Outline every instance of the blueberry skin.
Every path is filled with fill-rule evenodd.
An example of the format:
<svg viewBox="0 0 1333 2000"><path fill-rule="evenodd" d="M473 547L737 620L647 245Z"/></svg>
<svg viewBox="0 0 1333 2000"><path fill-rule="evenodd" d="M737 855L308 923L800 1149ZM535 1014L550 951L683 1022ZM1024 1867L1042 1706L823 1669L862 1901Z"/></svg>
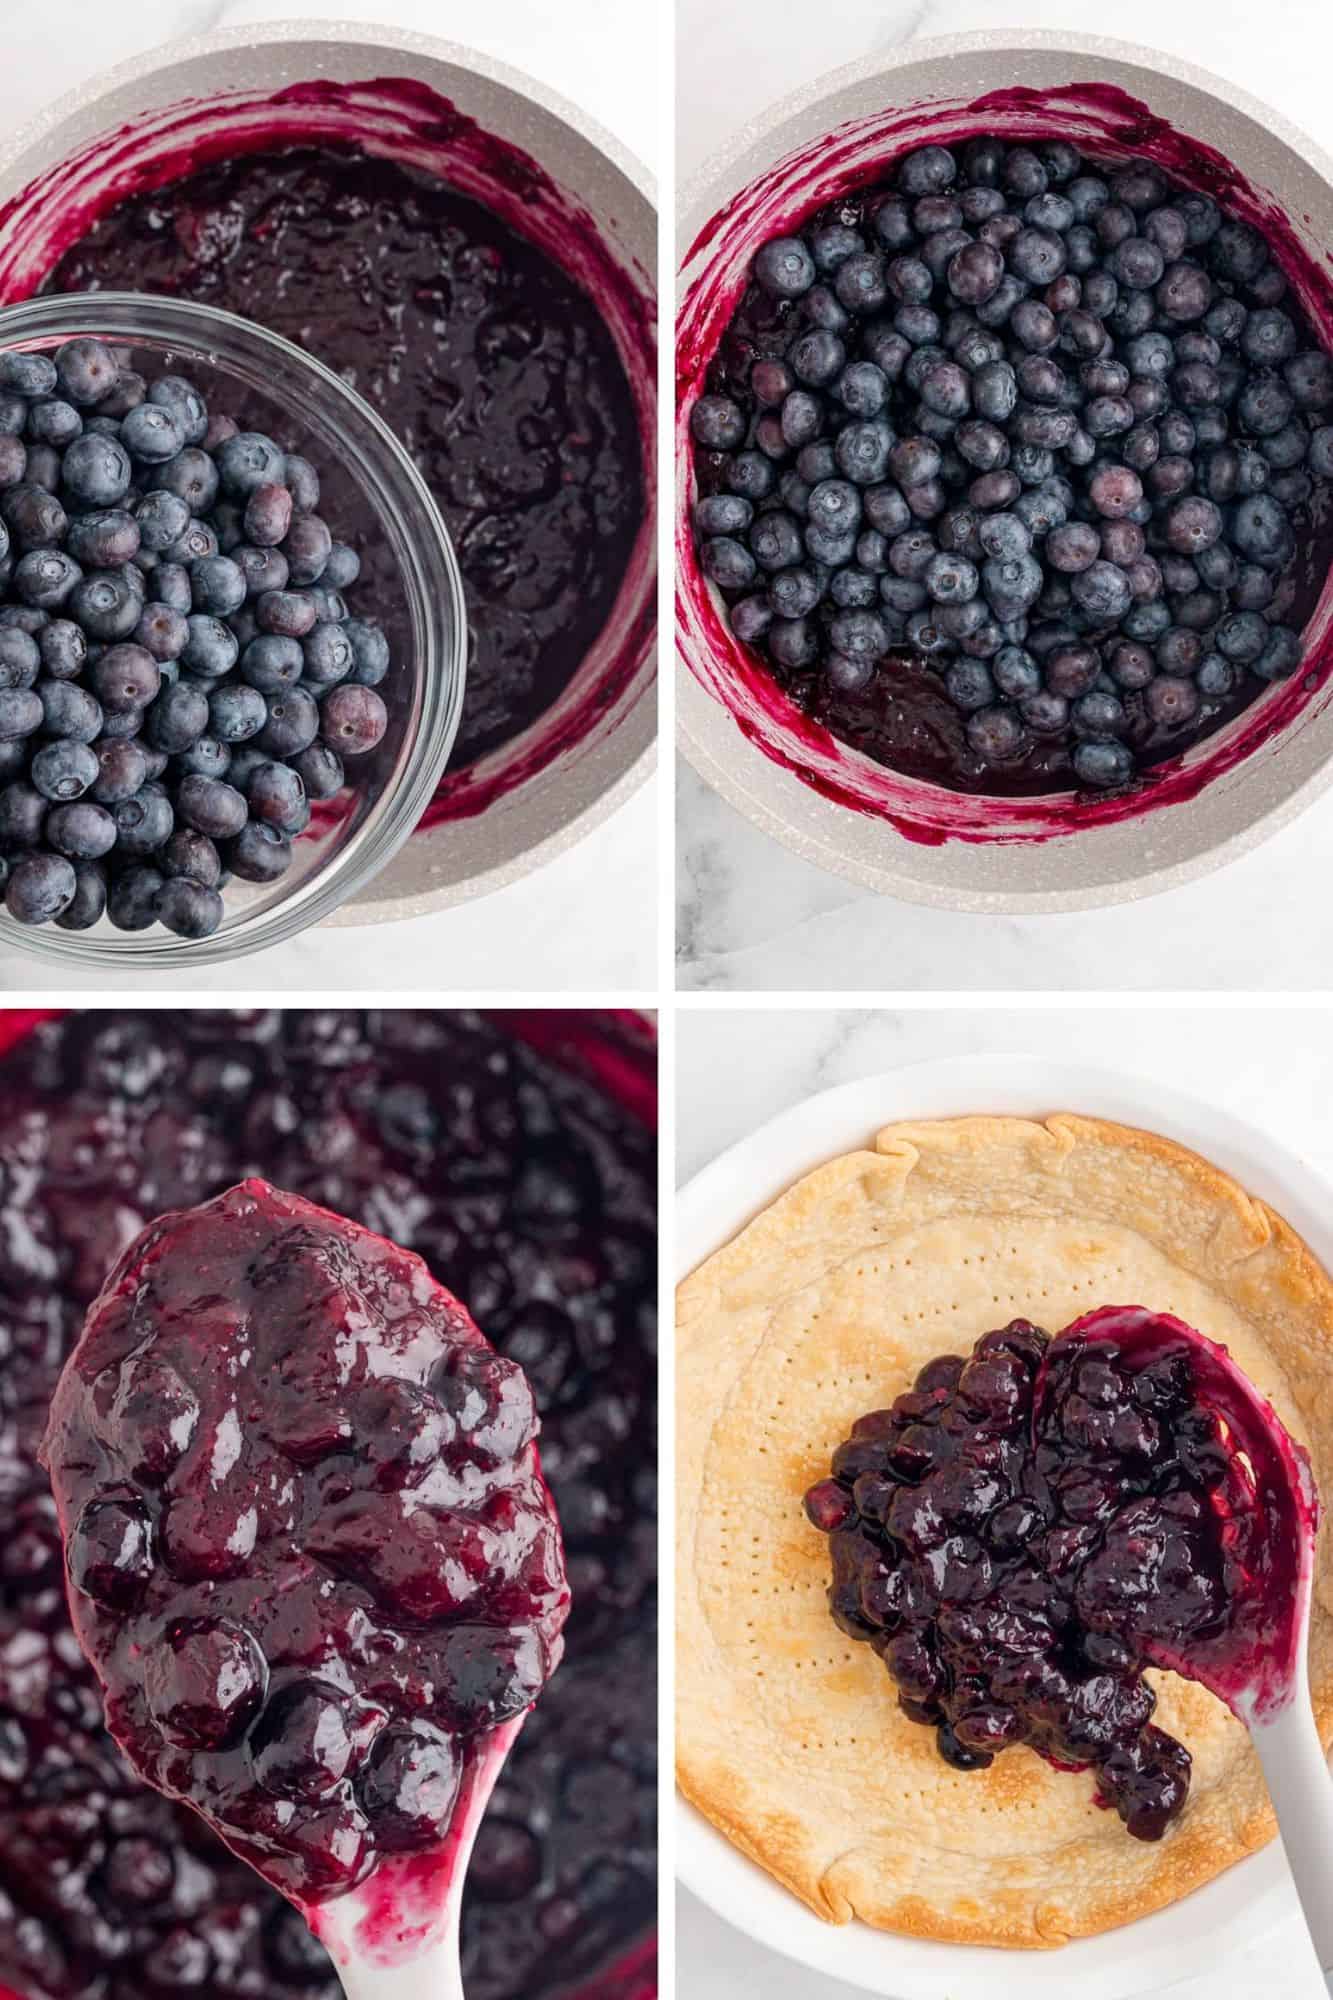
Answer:
<svg viewBox="0 0 1333 2000"><path fill-rule="evenodd" d="M260 766L250 779L246 794L250 812L256 818L289 835L302 832L310 817L305 785L298 771L283 763L271 762Z"/></svg>
<svg viewBox="0 0 1333 2000"><path fill-rule="evenodd" d="M232 559L220 554L200 558L189 565L193 607L195 612L222 619L240 608L247 596L247 586L244 573Z"/></svg>
<svg viewBox="0 0 1333 2000"><path fill-rule="evenodd" d="M55 352L55 373L62 393L70 402L82 408L98 404L113 391L119 378L119 369L112 353L104 343L92 337L77 337L61 345Z"/></svg>
<svg viewBox="0 0 1333 2000"><path fill-rule="evenodd" d="M239 665L242 679L254 688L265 694L278 692L300 680L304 669L304 654L298 640L272 635L265 635L251 641L242 649ZM753 560L749 559L750 574L754 574Z"/></svg>
<svg viewBox="0 0 1333 2000"><path fill-rule="evenodd" d="M36 845L40 838L49 802L29 783L16 779L0 787L0 842L27 847Z"/></svg>
<svg viewBox="0 0 1333 2000"><path fill-rule="evenodd" d="M290 582L299 588L321 581L332 547L332 535L326 523L315 514L304 514L294 519L282 545L289 567Z"/></svg>
<svg viewBox="0 0 1333 2000"><path fill-rule="evenodd" d="M74 868L76 882L74 895L68 905L53 919L60 929L79 931L91 928L104 916L107 896L105 872L94 862L76 862Z"/></svg>
<svg viewBox="0 0 1333 2000"><path fill-rule="evenodd" d="M121 427L121 442L134 459L149 465L162 464L175 457L184 448L186 441L183 429L173 414L163 406L147 401L125 415Z"/></svg>
<svg viewBox="0 0 1333 2000"><path fill-rule="evenodd" d="M52 611L64 606L81 583L83 574L77 562L62 549L32 550L20 558L13 571L12 586L17 595L25 604L37 609Z"/></svg>
<svg viewBox="0 0 1333 2000"><path fill-rule="evenodd" d="M44 827L44 837L53 849L73 861L96 861L109 853L117 841L117 826L111 812L91 800L82 799L76 802L57 805L48 813Z"/></svg>
<svg viewBox="0 0 1333 2000"><path fill-rule="evenodd" d="M209 838L190 828L177 828L160 851L155 863L167 878L185 877L209 887L218 887L222 874L221 858L215 845Z"/></svg>
<svg viewBox="0 0 1333 2000"><path fill-rule="evenodd" d="M195 612L186 619L186 639L180 655L182 665L195 673L208 678L219 678L229 673L237 662L240 650L235 634L221 617Z"/></svg>
<svg viewBox="0 0 1333 2000"><path fill-rule="evenodd" d="M1074 748L1072 760L1074 770L1081 783L1096 789L1109 789L1128 782L1133 773L1133 757L1127 746L1115 740L1087 740L1078 743Z"/></svg>
<svg viewBox="0 0 1333 2000"><path fill-rule="evenodd" d="M318 620L318 609L313 595L301 588L266 591L256 598L254 608L256 623L261 631L287 638L300 639L312 629ZM358 622L348 619L347 624Z"/></svg>
<svg viewBox="0 0 1333 2000"><path fill-rule="evenodd" d="M107 914L113 925L122 930L134 932L150 928L158 919L166 879L157 868L144 865L137 865L128 868L113 877L108 887Z"/></svg>
<svg viewBox="0 0 1333 2000"><path fill-rule="evenodd" d="M109 573L86 577L75 586L68 601L69 615L79 623L90 638L108 643L130 637L142 614L143 602L120 573Z"/></svg>
<svg viewBox="0 0 1333 2000"><path fill-rule="evenodd" d="M318 622L300 643L303 659L303 679L317 686L332 686L345 679L352 673L356 660L354 647L345 625Z"/></svg>
<svg viewBox="0 0 1333 2000"><path fill-rule="evenodd" d="M739 541L729 536L716 536L705 542L700 553L700 563L705 575L722 589L745 590L754 582L757 572L756 562L749 549ZM280 640L282 644L296 646L298 659L303 660L297 640L293 637ZM249 659L252 648L247 648L246 658ZM299 668L292 678L298 678Z"/></svg>
<svg viewBox="0 0 1333 2000"><path fill-rule="evenodd" d="M697 443L707 450L730 451L740 446L746 434L746 420L740 408L732 399L719 395L704 395L697 400L691 412L690 425L692 435Z"/></svg>
<svg viewBox="0 0 1333 2000"><path fill-rule="evenodd" d="M243 501L260 486L271 483L285 483L285 456L273 440L261 433L244 432L224 441L217 452L216 462L223 491L236 500Z"/></svg>
<svg viewBox="0 0 1333 2000"><path fill-rule="evenodd" d="M38 925L54 920L72 904L77 886L75 871L69 860L51 852L35 852L22 855L12 864L5 888L5 901L8 912L17 921L26 925Z"/></svg>
<svg viewBox="0 0 1333 2000"><path fill-rule="evenodd" d="M101 771L98 757L89 745L68 739L58 739L44 745L33 757L29 773L31 784L46 799L54 803L66 803L78 800L93 786Z"/></svg>
<svg viewBox="0 0 1333 2000"><path fill-rule="evenodd" d="M301 779L309 799L319 801L334 796L344 785L344 772L341 758L323 742L318 741L291 759L291 766Z"/></svg>
<svg viewBox="0 0 1333 2000"><path fill-rule="evenodd" d="M183 778L177 790L175 803L177 820L216 841L236 835L246 823L248 811L245 795L223 780L196 774L189 774Z"/></svg>
<svg viewBox="0 0 1333 2000"><path fill-rule="evenodd" d="M774 298L795 299L807 292L815 281L816 272L814 260L802 239L794 237L773 238L763 246L754 258L752 268L756 282Z"/></svg>
<svg viewBox="0 0 1333 2000"><path fill-rule="evenodd" d="M98 768L89 788L91 797L102 805L114 805L133 797L149 777L148 762L143 749L136 740L100 739L94 746Z"/></svg>
<svg viewBox="0 0 1333 2000"><path fill-rule="evenodd" d="M285 590L289 581L290 572L286 557L278 547L262 547L241 543L232 550L232 558L245 576L249 598L255 598L268 591Z"/></svg>
<svg viewBox="0 0 1333 2000"><path fill-rule="evenodd" d="M316 728L341 757L365 755L383 739L388 725L388 712L380 696L373 689L346 683L331 689L317 713ZM277 717L276 706L289 709L295 697L305 692L296 689L279 698L279 704L270 704L270 723L259 743L284 757L294 753L283 745L298 728L304 731L308 718ZM294 751L303 750L313 738L294 744Z"/></svg>
<svg viewBox="0 0 1333 2000"><path fill-rule="evenodd" d="M93 689L105 713L142 710L157 697L161 684L159 665L145 649L132 643L121 643L108 648L92 667L90 677Z"/></svg>
<svg viewBox="0 0 1333 2000"><path fill-rule="evenodd" d="M208 699L208 714L210 730L220 742L229 745L246 742L259 735L268 721L268 704L263 693L251 685L227 683L214 689Z"/></svg>
<svg viewBox="0 0 1333 2000"><path fill-rule="evenodd" d="M172 933L191 940L201 940L215 933L222 923L224 912L223 900L217 889L185 876L169 876L163 882L156 904L157 919Z"/></svg>
<svg viewBox="0 0 1333 2000"><path fill-rule="evenodd" d="M210 713L208 697L200 690L182 683L164 687L147 711L145 721L145 735L153 747L170 755L186 750L209 727Z"/></svg>
<svg viewBox="0 0 1333 2000"><path fill-rule="evenodd" d="M31 689L37 680L43 657L40 642L42 634L35 638L30 634L14 626L2 626L0 630L0 689Z"/></svg>
<svg viewBox="0 0 1333 2000"><path fill-rule="evenodd" d="M57 389L58 374L55 362L46 354L8 350L0 353L0 389L29 402L49 396Z"/></svg>
<svg viewBox="0 0 1333 2000"><path fill-rule="evenodd" d="M203 443L209 429L209 414L206 402L195 386L182 376L166 375L153 381L147 389L147 400L168 410L179 424L188 446L197 446Z"/></svg>
<svg viewBox="0 0 1333 2000"><path fill-rule="evenodd" d="M132 468L129 454L118 440L86 432L71 443L64 455L61 472L62 490L76 506L106 508L119 506L129 492L132 481Z"/></svg>
<svg viewBox="0 0 1333 2000"><path fill-rule="evenodd" d="M110 809L117 826L116 850L120 855L137 858L153 854L170 836L174 827L174 812L169 800L160 787L150 781L132 798L115 803Z"/></svg>
<svg viewBox="0 0 1333 2000"><path fill-rule="evenodd" d="M9 740L29 737L43 725L43 706L39 695L31 689L0 689L0 739Z"/></svg>
<svg viewBox="0 0 1333 2000"><path fill-rule="evenodd" d="M251 820L225 849L224 860L228 869L243 880L263 884L277 880L288 868L292 857L290 840L275 828L259 821Z"/></svg>

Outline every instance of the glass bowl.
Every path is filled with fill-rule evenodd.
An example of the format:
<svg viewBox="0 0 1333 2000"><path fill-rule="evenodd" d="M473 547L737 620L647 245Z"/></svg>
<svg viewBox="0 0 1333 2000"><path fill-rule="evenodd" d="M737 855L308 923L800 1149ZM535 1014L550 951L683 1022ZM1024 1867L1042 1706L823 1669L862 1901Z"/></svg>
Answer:
<svg viewBox="0 0 1333 2000"><path fill-rule="evenodd" d="M389 710L389 729L375 752L348 763L348 783L337 796L316 806L309 830L293 843L293 864L277 882L259 886L233 879L224 890L224 922L210 938L192 942L155 927L145 932L119 932L105 919L86 932L20 925L0 909L0 943L64 963L121 970L214 964L278 944L327 917L369 883L407 839L435 792L458 730L465 684L467 629L461 575L449 535L431 494L400 444L372 409L337 374L289 341L230 313L174 299L129 293L46 295L0 311L0 348L49 349L78 334L102 337L149 379L168 373L182 374L199 388L214 414L226 414L308 458L321 476L321 513L362 558L362 576L349 588L352 613L378 619L390 640L391 666L380 691Z"/></svg>

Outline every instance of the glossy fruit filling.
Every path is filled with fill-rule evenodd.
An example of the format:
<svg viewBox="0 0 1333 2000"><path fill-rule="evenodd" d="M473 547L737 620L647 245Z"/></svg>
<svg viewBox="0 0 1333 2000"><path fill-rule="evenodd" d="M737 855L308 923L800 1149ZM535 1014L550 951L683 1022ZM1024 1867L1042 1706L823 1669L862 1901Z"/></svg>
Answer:
<svg viewBox="0 0 1333 2000"><path fill-rule="evenodd" d="M496 215L426 173L352 149L291 147L240 154L118 203L59 261L46 288L57 291L124 289L178 296L231 311L286 336L328 362L377 409L408 448L443 510L467 588L471 646L464 713L451 764L455 770L513 739L556 701L604 624L625 572L644 510L638 433L630 391L605 322L581 287ZM372 551L366 592L373 598L378 584Z"/></svg>
<svg viewBox="0 0 1333 2000"><path fill-rule="evenodd" d="M1062 1769L1094 1771L1098 1802L1115 1808L1131 1836L1156 1841L1186 1805L1192 1761L1184 1745L1152 1723L1157 1697L1143 1670L1166 1665L1234 1698L1266 1645L1281 1643L1297 1583L1298 1545L1277 1527L1275 1487L1255 1474L1264 1442L1240 1433L1252 1450L1244 1456L1219 1411L1208 1347L1179 1322L1135 1309L1107 1309L1076 1322L1055 1339L1022 1319L982 1336L968 1356L937 1356L889 1408L861 1417L833 1457L832 1475L806 1493L807 1517L830 1538L832 1618L847 1635L871 1643L893 1679L904 1714L935 1729L940 1754L959 1770L983 1769L1007 1746L1024 1743ZM1267 1411L1291 1462L1305 1462Z"/></svg>
<svg viewBox="0 0 1333 2000"><path fill-rule="evenodd" d="M44 1453L63 1526L74 1629L104 1688L108 1727L141 1778L193 1807L270 1882L304 1905L346 1893L392 1855L442 1849L495 1729L529 1709L559 1659L569 1598L556 1518L536 1457L537 1410L521 1369L493 1352L465 1310L415 1256L330 1212L252 1179L205 1204L155 1220L110 1273L55 1395Z"/></svg>
<svg viewBox="0 0 1333 2000"><path fill-rule="evenodd" d="M68 1625L53 1497L36 1457L56 1379L106 1273L149 1221L258 1173L419 1253L529 1379L542 1417L542 1467L560 1511L574 1598L564 1660L506 1761L469 1868L462 1928L468 2000L639 1994L655 1903L654 1153L652 1138L632 1112L633 1054L608 1030L598 1044L554 1018L347 1011L87 1013L40 1024L0 1059L0 1496L9 1526L0 1555L0 1985L42 2000L167 2000L182 1993L336 2000L337 1981L302 1919L191 1812L142 1786L103 1729L100 1694Z"/></svg>

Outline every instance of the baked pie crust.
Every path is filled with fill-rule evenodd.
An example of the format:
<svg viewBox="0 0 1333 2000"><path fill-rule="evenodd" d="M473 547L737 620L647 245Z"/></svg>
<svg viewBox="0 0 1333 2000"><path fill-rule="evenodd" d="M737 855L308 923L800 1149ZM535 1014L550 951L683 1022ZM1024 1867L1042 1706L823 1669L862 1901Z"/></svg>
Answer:
<svg viewBox="0 0 1333 2000"><path fill-rule="evenodd" d="M891 1680L870 1648L844 1637L827 1613L828 1547L802 1514L802 1497L860 1414L889 1403L925 1362L1021 1315L1054 1332L1093 1306L1131 1304L1173 1313L1226 1347L1310 1453L1320 1491L1333 1495L1333 1285L1314 1255L1282 1218L1205 1159L1150 1133L1064 1113L1043 1121L979 1117L886 1127L872 1150L841 1156L802 1178L678 1289L678 1778L684 1794L737 1846L828 1921L862 1921L922 1938L1037 1948L1104 1931L1166 1906L1271 1839L1276 1829L1258 1761L1242 1726L1201 1686L1157 1671L1158 1723L1190 1748L1194 1772L1186 1809L1158 1844L1139 1842L1093 1800L1092 1776L1059 1772L1026 1748L1006 1749L986 1771L959 1773L938 1757L933 1733L900 1714ZM1312 1697L1325 1746L1333 1740L1333 1558L1321 1534L1310 1650Z"/></svg>

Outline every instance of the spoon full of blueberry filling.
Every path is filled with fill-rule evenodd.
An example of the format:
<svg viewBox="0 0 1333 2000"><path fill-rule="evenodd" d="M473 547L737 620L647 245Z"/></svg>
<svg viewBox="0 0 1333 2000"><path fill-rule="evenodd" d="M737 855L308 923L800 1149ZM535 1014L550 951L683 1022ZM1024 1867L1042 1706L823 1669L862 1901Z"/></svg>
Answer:
<svg viewBox="0 0 1333 2000"><path fill-rule="evenodd" d="M1142 1673L1151 1665L1200 1681L1244 1722L1259 1753L1321 1965L1333 1967L1333 1922L1325 1894L1333 1853L1333 1792L1309 1699L1306 1654L1318 1505L1307 1457L1225 1351L1172 1316L1110 1306L1076 1321L1054 1340L1024 1320L982 1336L969 1356L937 1356L889 1408L861 1417L805 1500L807 1517L831 1539L830 1611L841 1630L872 1645L896 1683L903 1712L936 1728L940 1755L960 1770L986 1768L1002 1748L1023 1742L1061 1769L1094 1771L1099 1804L1115 1808L1133 1837L1159 1840L1186 1805L1191 1769L1187 1748L1152 1722L1156 1696Z"/></svg>
<svg viewBox="0 0 1333 2000"><path fill-rule="evenodd" d="M415 1257L354 1223L253 1179L196 1208L161 1217L128 1247L94 1304L55 1393L44 1451L62 1525L72 1623L104 1690L107 1726L140 1778L198 1811L226 1843L295 1904L333 1955L350 2000L463 2000L457 1938L464 1872L486 1801L525 1715L559 1660L569 1600L558 1523L536 1454L536 1409L522 1370L493 1351L464 1309Z"/></svg>

